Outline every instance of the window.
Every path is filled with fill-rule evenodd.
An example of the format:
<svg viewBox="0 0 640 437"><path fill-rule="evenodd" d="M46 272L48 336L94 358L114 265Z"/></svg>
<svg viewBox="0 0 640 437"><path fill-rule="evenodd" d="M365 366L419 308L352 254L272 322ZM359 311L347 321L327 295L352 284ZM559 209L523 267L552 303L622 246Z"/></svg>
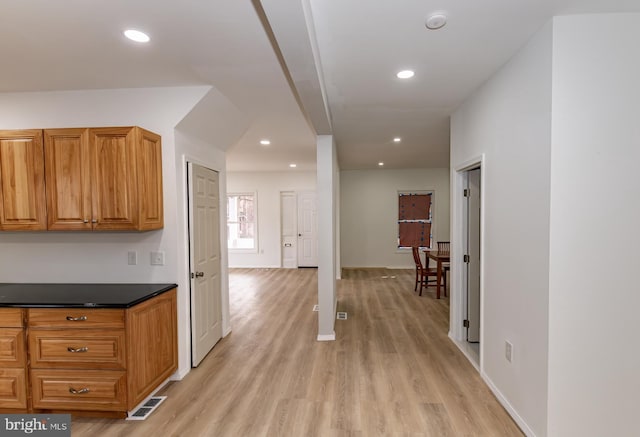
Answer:
<svg viewBox="0 0 640 437"><path fill-rule="evenodd" d="M408 193L402 192L398 194L398 248L421 247L431 247L432 243L432 204L433 192Z"/></svg>
<svg viewBox="0 0 640 437"><path fill-rule="evenodd" d="M256 205L256 197L255 193L241 193L237 194L227 194L227 203L228 249L256 250L257 246Z"/></svg>

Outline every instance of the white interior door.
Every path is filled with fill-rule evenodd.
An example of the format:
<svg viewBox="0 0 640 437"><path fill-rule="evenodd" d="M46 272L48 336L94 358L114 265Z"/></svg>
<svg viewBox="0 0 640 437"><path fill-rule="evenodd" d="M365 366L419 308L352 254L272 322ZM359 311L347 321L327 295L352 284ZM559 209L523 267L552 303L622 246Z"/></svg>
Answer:
<svg viewBox="0 0 640 437"><path fill-rule="evenodd" d="M190 196L189 200L190 226L191 308L192 366L196 367L213 347L222 336L221 281L220 240L219 236L220 216L220 205L218 173L203 167L189 163L189 178Z"/></svg>
<svg viewBox="0 0 640 437"><path fill-rule="evenodd" d="M317 232L317 198L315 192L304 192L298 194L298 267L317 267L318 263Z"/></svg>
<svg viewBox="0 0 640 437"><path fill-rule="evenodd" d="M481 170L478 168L467 172L467 187L468 191L467 200L467 253L469 256L467 280L467 318L468 322L467 339L468 342L480 342L480 211L480 182Z"/></svg>
<svg viewBox="0 0 640 437"><path fill-rule="evenodd" d="M281 242L282 268L297 268L297 224L296 195L294 192L281 192Z"/></svg>

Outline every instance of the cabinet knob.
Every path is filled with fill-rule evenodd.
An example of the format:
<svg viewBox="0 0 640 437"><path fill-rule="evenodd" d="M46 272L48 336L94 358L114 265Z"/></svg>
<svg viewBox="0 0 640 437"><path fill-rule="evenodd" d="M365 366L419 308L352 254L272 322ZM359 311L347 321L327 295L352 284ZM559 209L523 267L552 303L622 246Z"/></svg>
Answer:
<svg viewBox="0 0 640 437"><path fill-rule="evenodd" d="M85 321L87 320L87 316L83 316L85 315L78 317L67 316L66 319L66 320L71 321Z"/></svg>
<svg viewBox="0 0 640 437"><path fill-rule="evenodd" d="M88 347L82 347L78 348L68 347L67 350L71 353L79 353L88 352Z"/></svg>
<svg viewBox="0 0 640 437"><path fill-rule="evenodd" d="M96 219L92 219L91 221L92 223L96 223L99 221Z"/></svg>
<svg viewBox="0 0 640 437"><path fill-rule="evenodd" d="M83 223L87 223L90 221L88 219L84 219L83 222Z"/></svg>

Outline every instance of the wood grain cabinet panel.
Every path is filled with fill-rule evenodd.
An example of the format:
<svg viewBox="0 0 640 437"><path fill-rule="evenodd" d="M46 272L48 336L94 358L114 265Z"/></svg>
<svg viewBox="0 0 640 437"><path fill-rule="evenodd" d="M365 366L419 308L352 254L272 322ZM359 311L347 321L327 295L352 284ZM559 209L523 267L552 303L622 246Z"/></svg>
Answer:
<svg viewBox="0 0 640 437"><path fill-rule="evenodd" d="M0 368L0 409L27 409L27 396L25 372L25 368Z"/></svg>
<svg viewBox="0 0 640 437"><path fill-rule="evenodd" d="M27 360L24 324L24 311L19 308L0 308L0 411L12 413L23 411L28 407L27 394L26 367Z"/></svg>
<svg viewBox="0 0 640 437"><path fill-rule="evenodd" d="M125 310L121 309L93 309L71 308L30 308L28 311L28 326L31 328L69 328L76 329L99 328L124 328L125 318Z"/></svg>
<svg viewBox="0 0 640 437"><path fill-rule="evenodd" d="M163 228L163 193L162 170L162 160L161 139L159 135L143 129L138 128L137 132L138 136L137 142L139 152L137 162L138 166L137 170L138 180L138 197L140 206L139 221L139 228L142 230L149 230Z"/></svg>
<svg viewBox="0 0 640 437"><path fill-rule="evenodd" d="M49 230L92 230L91 179L91 161L87 129L81 128L79 129L48 129L44 131L44 139L46 163L45 170L45 176L47 191L47 226Z"/></svg>
<svg viewBox="0 0 640 437"><path fill-rule="evenodd" d="M3 367L23 367L26 362L26 356L24 336L24 332L23 328L0 328L0 365Z"/></svg>
<svg viewBox="0 0 640 437"><path fill-rule="evenodd" d="M128 376L129 408L133 408L147 396L163 381L173 374L177 369L177 308L176 288L154 298L128 309L126 317L128 353L127 362Z"/></svg>
<svg viewBox="0 0 640 437"><path fill-rule="evenodd" d="M57 330L31 329L28 334L31 363L31 368L86 368L125 369L125 335L124 330Z"/></svg>
<svg viewBox="0 0 640 437"><path fill-rule="evenodd" d="M48 230L136 230L143 231L163 228L163 200L161 146L160 136L139 127L106 127L102 128L63 129L48 129L44 131L46 166Z"/></svg>
<svg viewBox="0 0 640 437"><path fill-rule="evenodd" d="M42 130L20 130L16 131L0 131L0 230L16 231L23 230L46 230L45 188L44 179L44 156L42 134Z"/></svg>
<svg viewBox="0 0 640 437"><path fill-rule="evenodd" d="M122 371L92 370L54 370L32 369L31 374L31 380L34 408L41 409L70 410L109 411L125 410L126 400L126 373Z"/></svg>

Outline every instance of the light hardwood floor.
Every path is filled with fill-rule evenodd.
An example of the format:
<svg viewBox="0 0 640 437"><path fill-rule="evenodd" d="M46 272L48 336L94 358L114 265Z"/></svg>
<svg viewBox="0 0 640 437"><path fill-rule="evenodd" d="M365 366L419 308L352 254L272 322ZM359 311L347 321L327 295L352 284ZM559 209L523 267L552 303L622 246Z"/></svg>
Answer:
<svg viewBox="0 0 640 437"><path fill-rule="evenodd" d="M230 304L232 333L220 341L198 368L191 371L182 381L172 383L162 391L169 398L144 422L86 418L73 418L72 436L230 436L316 436L320 437L347 436L519 436L523 435L480 378L477 372L447 337L449 304L447 299L435 300L432 287L421 297L413 292L413 270L347 269L339 283L338 310L348 312L347 321L336 321L336 342L317 342L317 314L311 311L317 299L317 273L315 269L284 270L276 269L232 269L230 275Z"/></svg>

